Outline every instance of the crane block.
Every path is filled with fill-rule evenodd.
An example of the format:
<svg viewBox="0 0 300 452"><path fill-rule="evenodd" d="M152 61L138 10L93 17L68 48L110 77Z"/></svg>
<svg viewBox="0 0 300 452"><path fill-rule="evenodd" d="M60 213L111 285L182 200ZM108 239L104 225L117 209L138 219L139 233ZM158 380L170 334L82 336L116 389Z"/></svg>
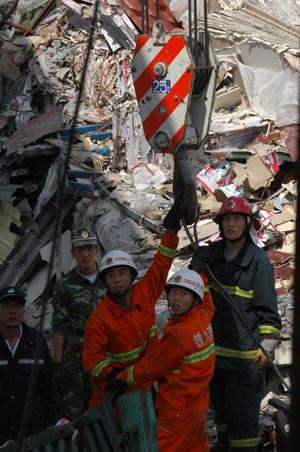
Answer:
<svg viewBox="0 0 300 452"><path fill-rule="evenodd" d="M195 70L193 60L188 46L186 37L184 33L166 33L161 21L157 20L154 24L152 35L138 35L132 65L132 73L136 95L143 124L145 137L155 152L162 153L175 152L182 143L192 146L196 143L196 138L191 127L187 134L187 117L190 107Z"/></svg>

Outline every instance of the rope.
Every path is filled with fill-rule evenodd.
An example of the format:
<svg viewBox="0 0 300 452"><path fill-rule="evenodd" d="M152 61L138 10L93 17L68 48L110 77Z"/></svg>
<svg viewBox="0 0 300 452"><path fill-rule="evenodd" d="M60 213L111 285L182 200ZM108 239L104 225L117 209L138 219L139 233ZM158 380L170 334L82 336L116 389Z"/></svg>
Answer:
<svg viewBox="0 0 300 452"><path fill-rule="evenodd" d="M65 184L67 176L68 165L70 158L74 140L76 124L81 102L81 98L83 93L86 74L90 55L93 44L93 40L100 0L96 0L94 10L90 34L88 42L86 55L80 81L77 101L74 115L74 119L70 133L70 140L68 144L63 173L57 196L58 202L57 215L56 219L55 230L50 262L48 270L47 283L46 288L42 296L42 308L40 328L41 334L43 330L43 322L46 310L46 303L49 297L49 285L51 279L55 255L57 237L60 230L61 219L63 207ZM27 420L28 420L32 397L35 390L35 381L37 373L37 359L42 343L42 333L41 338L37 344L35 356L35 361L30 378L26 401L17 439L14 445L13 452L20 452L22 445L22 441Z"/></svg>

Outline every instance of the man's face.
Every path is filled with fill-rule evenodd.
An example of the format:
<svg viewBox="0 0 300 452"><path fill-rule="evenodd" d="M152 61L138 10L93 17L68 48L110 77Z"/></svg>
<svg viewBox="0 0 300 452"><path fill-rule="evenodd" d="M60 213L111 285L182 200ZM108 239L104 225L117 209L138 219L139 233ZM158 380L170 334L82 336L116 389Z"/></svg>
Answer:
<svg viewBox="0 0 300 452"><path fill-rule="evenodd" d="M177 286L173 286L170 290L168 296L168 303L174 315L180 315L189 310L192 306L195 301L194 294L189 290L182 287Z"/></svg>
<svg viewBox="0 0 300 452"><path fill-rule="evenodd" d="M105 280L106 286L109 291L113 293L127 290L132 282L132 275L131 271L128 267L122 266L118 266L108 269L105 273Z"/></svg>
<svg viewBox="0 0 300 452"><path fill-rule="evenodd" d="M72 254L76 259L79 270L87 270L91 268L91 267L95 265L96 256L98 251L98 247L94 245L86 245L78 247L72 249Z"/></svg>
<svg viewBox="0 0 300 452"><path fill-rule="evenodd" d="M8 300L0 302L0 327L10 328L14 328L20 325L23 319L24 315L24 305L21 303L13 300Z"/></svg>
<svg viewBox="0 0 300 452"><path fill-rule="evenodd" d="M243 237L247 225L246 220L246 216L242 214L235 214L231 213L229 214L225 214L223 217L222 223L223 229L223 233L226 240L230 241L234 241L239 239Z"/></svg>

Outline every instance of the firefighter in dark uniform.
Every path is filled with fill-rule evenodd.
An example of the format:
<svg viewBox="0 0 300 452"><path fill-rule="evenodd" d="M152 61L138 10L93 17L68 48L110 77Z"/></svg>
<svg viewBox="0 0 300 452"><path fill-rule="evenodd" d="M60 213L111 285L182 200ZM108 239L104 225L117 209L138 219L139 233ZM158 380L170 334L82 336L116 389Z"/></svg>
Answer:
<svg viewBox="0 0 300 452"><path fill-rule="evenodd" d="M205 272L207 262L215 276L230 295L235 305L242 313L254 336L272 358L275 348L280 340L281 320L278 312L273 269L267 254L257 244L257 237L252 209L247 200L242 197L233 196L224 201L216 217L222 240L197 248L191 261L190 268ZM215 420L218 433L218 442L213 451L256 452L259 439L259 410L263 392L267 359L252 337L248 334L237 315L212 281L210 286L215 306L215 313L212 323L216 348L216 362L214 375L210 385L211 400L216 414Z"/></svg>
<svg viewBox="0 0 300 452"><path fill-rule="evenodd" d="M10 440L16 441L24 415L26 419L22 437L35 433L55 424L59 418L56 406L51 358L44 338L38 330L28 326L23 322L25 299L24 295L17 289L13 287L7 287L0 290L0 445ZM32 391L27 413L24 413L30 386ZM31 380L33 370L35 377Z"/></svg>

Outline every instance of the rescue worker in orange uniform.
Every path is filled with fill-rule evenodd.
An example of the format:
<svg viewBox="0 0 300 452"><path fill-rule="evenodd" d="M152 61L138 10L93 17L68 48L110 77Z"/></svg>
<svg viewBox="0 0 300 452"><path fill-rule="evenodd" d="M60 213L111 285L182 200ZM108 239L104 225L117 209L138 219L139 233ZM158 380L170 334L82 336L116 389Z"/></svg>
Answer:
<svg viewBox="0 0 300 452"><path fill-rule="evenodd" d="M115 389L124 386L124 381L129 388L141 388L143 384L154 380L158 380L158 391L156 401L158 446L159 452L209 452L209 446L208 438L205 431L207 410L209 405L209 383L213 375L215 359L214 344L211 322L214 312L214 305L209 291L204 291L204 285L203 278L207 282L206 276L201 277L197 272L189 269L184 269L175 273L168 281L165 287L168 297L168 303L171 316L164 328L164 335L155 349L148 351L145 357L138 363L121 372L115 379Z"/></svg>
<svg viewBox="0 0 300 452"><path fill-rule="evenodd" d="M138 272L132 258L122 250L113 250L104 255L100 263L100 276L107 289L107 293L86 322L84 338L83 357L83 364L93 383L93 393L89 404L90 408L102 402L106 392L105 388L108 382L118 371L135 363L157 344L157 328L155 322L155 304L162 292L178 245L178 239L177 232L180 228L180 222L183 207L181 198L177 198L164 220L163 224L167 230L161 237L161 241L151 266L142 279L133 284ZM150 389L152 383L147 383L140 389Z"/></svg>

